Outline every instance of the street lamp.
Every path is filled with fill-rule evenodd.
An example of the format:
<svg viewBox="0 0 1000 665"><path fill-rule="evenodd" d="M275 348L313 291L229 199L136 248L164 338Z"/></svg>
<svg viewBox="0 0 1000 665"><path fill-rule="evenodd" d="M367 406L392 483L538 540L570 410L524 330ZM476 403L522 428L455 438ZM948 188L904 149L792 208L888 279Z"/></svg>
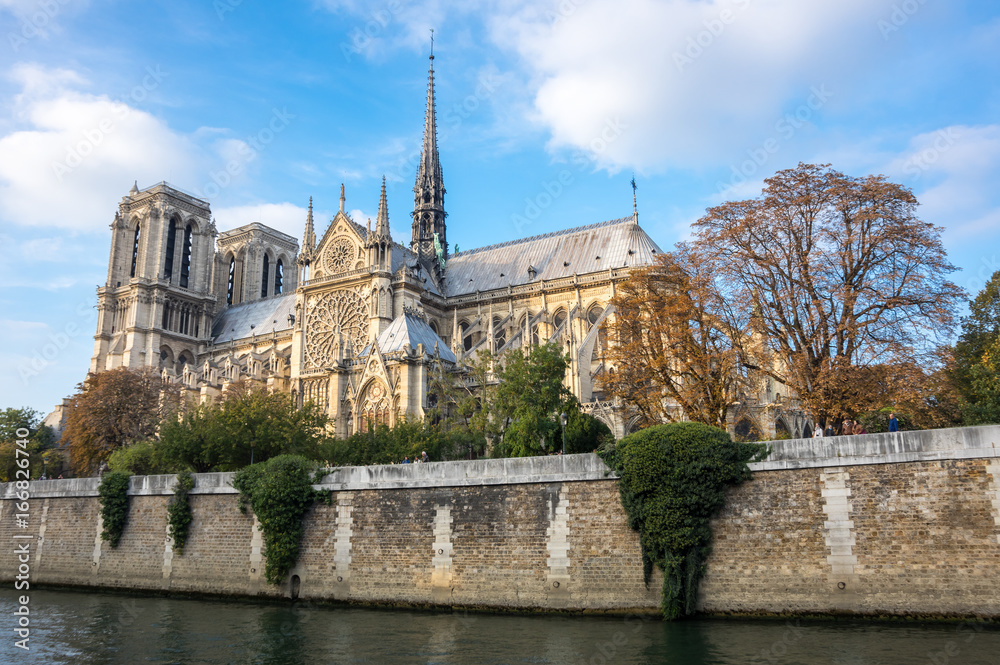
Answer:
<svg viewBox="0 0 1000 665"><path fill-rule="evenodd" d="M560 415L560 420L562 427L562 454L565 454L565 430L568 420L567 414L563 411Z"/></svg>

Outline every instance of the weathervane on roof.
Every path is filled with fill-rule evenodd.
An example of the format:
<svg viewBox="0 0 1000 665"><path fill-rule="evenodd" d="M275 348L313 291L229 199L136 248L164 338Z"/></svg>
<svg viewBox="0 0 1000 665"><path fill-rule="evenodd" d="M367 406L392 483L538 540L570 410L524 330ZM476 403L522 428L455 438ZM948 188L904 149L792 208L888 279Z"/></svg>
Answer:
<svg viewBox="0 0 1000 665"><path fill-rule="evenodd" d="M634 175L634 172L631 181L631 186L633 190L633 212L634 222L637 223L638 217L637 208L637 204L636 191L637 187Z"/></svg>
<svg viewBox="0 0 1000 665"><path fill-rule="evenodd" d="M430 30L430 58L433 59L434 31L433 27Z"/></svg>

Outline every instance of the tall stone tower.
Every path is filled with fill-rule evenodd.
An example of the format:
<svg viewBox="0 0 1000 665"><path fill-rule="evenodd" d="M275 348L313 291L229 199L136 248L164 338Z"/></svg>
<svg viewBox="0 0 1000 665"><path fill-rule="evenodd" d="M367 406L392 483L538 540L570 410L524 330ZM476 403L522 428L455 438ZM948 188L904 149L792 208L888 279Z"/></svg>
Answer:
<svg viewBox="0 0 1000 665"><path fill-rule="evenodd" d="M444 262L448 254L444 202L445 191L437 147L433 60L435 56L431 53L422 153L414 188L415 200L413 213L412 236L410 247L418 256L420 262L436 279L439 285L443 282Z"/></svg>
<svg viewBox="0 0 1000 665"><path fill-rule="evenodd" d="M159 367L179 372L184 364L194 362L200 346L210 341L212 319L216 308L216 297L212 294L215 228L207 202L184 193L162 182L140 192L136 184L121 201L111 226L112 238L107 281L98 291L98 321L91 373L122 367Z"/></svg>

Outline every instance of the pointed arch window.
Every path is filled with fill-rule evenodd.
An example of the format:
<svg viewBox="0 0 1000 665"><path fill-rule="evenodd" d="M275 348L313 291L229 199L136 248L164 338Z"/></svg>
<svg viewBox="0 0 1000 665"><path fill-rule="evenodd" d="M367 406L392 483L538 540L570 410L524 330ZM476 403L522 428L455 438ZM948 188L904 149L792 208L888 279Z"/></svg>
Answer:
<svg viewBox="0 0 1000 665"><path fill-rule="evenodd" d="M137 261L141 231L141 225L137 223L135 230L133 248L131 266L130 277L135 277L136 275Z"/></svg>
<svg viewBox="0 0 1000 665"><path fill-rule="evenodd" d="M163 278L169 282L172 278L176 240L177 225L175 220L170 220L167 239L165 260Z"/></svg>
<svg viewBox="0 0 1000 665"><path fill-rule="evenodd" d="M235 278L235 271L236 267L235 256L230 261L228 277L227 294L227 304L232 305L234 300Z"/></svg>
<svg viewBox="0 0 1000 665"><path fill-rule="evenodd" d="M182 252L181 270L179 282L180 287L184 288L188 288L192 253L193 235L192 225L188 224L185 230Z"/></svg>
<svg viewBox="0 0 1000 665"><path fill-rule="evenodd" d="M261 288L260 297L263 298L267 297L267 292L269 284L269 256L264 253L263 260Z"/></svg>
<svg viewBox="0 0 1000 665"><path fill-rule="evenodd" d="M283 261L279 258L275 266L274 283L274 295L282 294L283 290Z"/></svg>

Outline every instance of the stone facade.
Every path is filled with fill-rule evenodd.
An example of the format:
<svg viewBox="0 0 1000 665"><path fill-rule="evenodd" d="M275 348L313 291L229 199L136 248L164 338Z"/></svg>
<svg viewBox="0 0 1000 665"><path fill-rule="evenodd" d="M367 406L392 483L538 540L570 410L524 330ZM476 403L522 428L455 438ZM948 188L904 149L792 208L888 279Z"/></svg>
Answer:
<svg viewBox="0 0 1000 665"><path fill-rule="evenodd" d="M184 553L173 552L165 528L173 476L134 477L129 519L117 550L102 541L95 479L32 482L28 526L17 528L13 484L0 488L0 541L29 543L31 583L255 596L283 596L365 603L621 612L657 612L662 578L657 573L646 588L637 534L628 527L615 482L594 454L337 469L318 486L333 491L333 505L318 504L305 516L301 554L288 582L276 587L263 581L261 535L251 514L240 514L229 474L199 474L191 498L195 516ZM756 464L753 480L731 490L725 507L713 522L714 545L701 586L700 609L712 613L915 615L975 615L1000 619L1000 495L998 489L1000 427L841 438L845 454L828 458L808 454L796 441L776 446L775 461ZM0 579L13 580L19 565L13 546L0 550ZM944 439L953 442L950 449L935 449Z"/></svg>
<svg viewBox="0 0 1000 665"><path fill-rule="evenodd" d="M137 185L121 200L114 218L107 282L98 289L98 319L91 373L122 367L160 369L165 380L180 384L188 394L203 400L218 396L235 380L250 380L319 404L333 420L336 434L343 437L378 423L393 424L399 417L422 418L428 405L428 381L434 367L448 371L484 350L499 352L555 340L571 358L566 384L588 411L606 423L620 437L635 427L633 415L604 401L599 386L607 343L602 324L615 313L609 304L619 283L632 269L650 264L661 250L638 224L638 212L623 218L460 252L450 248L447 237L444 181L437 147L433 59L428 82L423 144L415 181L411 239L406 247L392 238L384 180L375 223L360 224L347 215L342 185L339 209L318 236L311 198L301 241L256 222L218 233L207 202L162 182L140 191ZM798 436L807 425L801 414L782 401L781 388L766 384L731 417L736 427L765 437L783 429Z"/></svg>

